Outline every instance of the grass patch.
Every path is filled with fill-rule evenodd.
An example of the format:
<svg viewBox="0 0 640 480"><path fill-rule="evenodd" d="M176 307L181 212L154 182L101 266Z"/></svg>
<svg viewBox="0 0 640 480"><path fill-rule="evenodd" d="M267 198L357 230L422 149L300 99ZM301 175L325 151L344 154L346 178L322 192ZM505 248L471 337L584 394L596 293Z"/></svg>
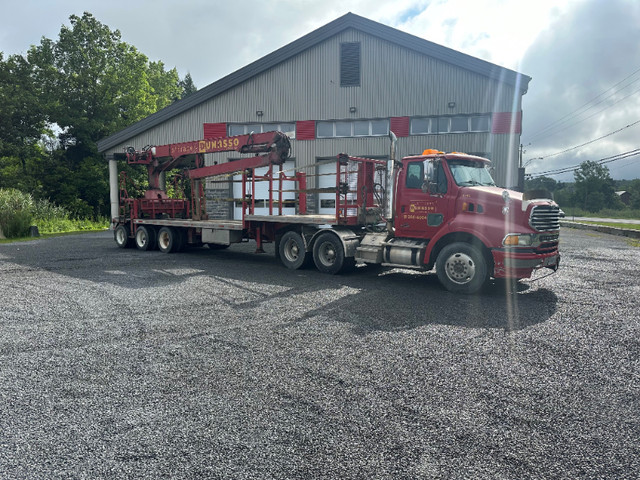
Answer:
<svg viewBox="0 0 640 480"><path fill-rule="evenodd" d="M636 230L640 230L640 225L636 224L615 223L607 222L584 221L580 221L579 223L594 225L598 225L612 227L616 228Z"/></svg>
<svg viewBox="0 0 640 480"><path fill-rule="evenodd" d="M97 220L87 219L71 219L67 217L62 218L46 219L40 219L36 218L34 222L41 234L73 233L87 231L95 231L104 230L109 227L109 223L106 218Z"/></svg>
<svg viewBox="0 0 640 480"><path fill-rule="evenodd" d="M5 239L0 239L0 244L5 244L17 242L25 242L56 237L78 234L86 233L90 233L101 232L107 230L106 228L99 228L101 229L92 230L72 231L53 233L46 233L42 234L38 237L33 237L29 236Z"/></svg>
<svg viewBox="0 0 640 480"><path fill-rule="evenodd" d="M598 212L590 212L574 207L561 207L566 214L566 218L573 216L579 217L602 218L629 219L640 219L640 210L634 209L615 210L609 209L605 209Z"/></svg>

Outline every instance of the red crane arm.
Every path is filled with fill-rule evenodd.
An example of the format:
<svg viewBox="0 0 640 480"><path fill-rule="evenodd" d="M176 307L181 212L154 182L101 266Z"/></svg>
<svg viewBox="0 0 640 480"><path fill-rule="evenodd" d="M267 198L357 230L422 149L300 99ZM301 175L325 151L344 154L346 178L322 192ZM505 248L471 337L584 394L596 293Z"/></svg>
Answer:
<svg viewBox="0 0 640 480"><path fill-rule="evenodd" d="M161 172L189 164L195 159L195 168L188 170L187 175L193 179L244 170L246 168L255 168L272 164L282 164L290 155L290 142L288 136L281 132L270 132L192 141L151 147L147 147L141 151L137 151L130 147L125 151L128 164L142 164L147 165L150 189L159 189L159 176ZM252 153L265 153L265 155L243 159L237 162L220 164L204 167L202 154L226 151L236 151L243 154Z"/></svg>

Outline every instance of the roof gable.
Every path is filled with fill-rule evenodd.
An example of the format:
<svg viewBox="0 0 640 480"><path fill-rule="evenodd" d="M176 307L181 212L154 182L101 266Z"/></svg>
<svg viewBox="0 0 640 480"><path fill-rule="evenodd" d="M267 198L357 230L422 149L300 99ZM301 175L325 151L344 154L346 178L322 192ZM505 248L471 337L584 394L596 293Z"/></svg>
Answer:
<svg viewBox="0 0 640 480"><path fill-rule="evenodd" d="M352 13L348 13L240 69L201 89L184 99L176 102L138 122L98 142L98 151L102 152L117 145L198 105L291 58L347 29L352 28L442 61L496 80L517 86L525 94L530 77L423 39Z"/></svg>

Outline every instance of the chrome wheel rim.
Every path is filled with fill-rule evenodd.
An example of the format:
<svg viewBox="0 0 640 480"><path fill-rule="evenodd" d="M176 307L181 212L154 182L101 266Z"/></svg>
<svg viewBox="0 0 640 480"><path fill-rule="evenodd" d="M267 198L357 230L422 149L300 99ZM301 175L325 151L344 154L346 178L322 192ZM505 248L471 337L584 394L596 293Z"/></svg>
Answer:
<svg viewBox="0 0 640 480"><path fill-rule="evenodd" d="M455 253L449 257L445 263L445 271L448 278L453 282L457 284L465 284L470 282L474 278L476 271L475 263L471 257L463 253Z"/></svg>

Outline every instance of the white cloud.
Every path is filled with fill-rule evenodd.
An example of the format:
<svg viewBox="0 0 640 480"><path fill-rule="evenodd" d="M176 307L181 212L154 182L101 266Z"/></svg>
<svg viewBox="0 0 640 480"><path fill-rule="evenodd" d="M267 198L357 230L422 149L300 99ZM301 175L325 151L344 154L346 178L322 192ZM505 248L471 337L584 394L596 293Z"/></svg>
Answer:
<svg viewBox="0 0 640 480"><path fill-rule="evenodd" d="M572 6L575 1L568 1L561 4L552 0L523 1L491 0L437 0L426 5L421 13L397 26L403 30L429 40L511 69L518 69L524 52L553 17L560 15Z"/></svg>
<svg viewBox="0 0 640 480"><path fill-rule="evenodd" d="M605 2L593 1L581 2L553 22L533 44L523 60L523 71L533 73L529 92L524 98L523 142L530 143L525 159L547 158L530 161L531 172L540 172L576 165L585 160L597 160L639 148L637 139L640 132L640 124L561 155L548 155L585 143L623 128L640 119L640 72L630 75L639 69L640 44L629 39L636 38L640 21L640 3L623 0L612 0ZM613 178L640 178L640 157L607 164ZM573 181L573 173L553 177L565 181Z"/></svg>
<svg viewBox="0 0 640 480"><path fill-rule="evenodd" d="M59 0L55 2L0 0L0 10L12 14L0 16L0 48L5 54L24 53L43 36L55 39L71 14L81 15L85 9L112 29L119 29L126 41L153 60L162 60L168 68L176 67L182 76L190 72L197 86L201 88L343 15L349 11L425 39L523 73L533 78L523 101L523 141L527 142L538 131L566 115L583 119L572 112L640 67L640 43L636 41L640 22L640 2L632 0L404 0L381 2L370 0L351 0L346 7L342 0L297 0L220 2L207 0L172 1L168 0L112 0L108 2L92 0ZM640 118L639 92L569 128L551 130L557 134L534 137L524 159L544 156L585 142L624 126ZM637 148L638 126L568 154L530 163L538 172L548 167L572 165L586 159L596 159ZM613 176L617 178L640 178L640 160L609 164ZM640 87L640 82L601 103L604 108ZM571 173L563 179L572 180Z"/></svg>

